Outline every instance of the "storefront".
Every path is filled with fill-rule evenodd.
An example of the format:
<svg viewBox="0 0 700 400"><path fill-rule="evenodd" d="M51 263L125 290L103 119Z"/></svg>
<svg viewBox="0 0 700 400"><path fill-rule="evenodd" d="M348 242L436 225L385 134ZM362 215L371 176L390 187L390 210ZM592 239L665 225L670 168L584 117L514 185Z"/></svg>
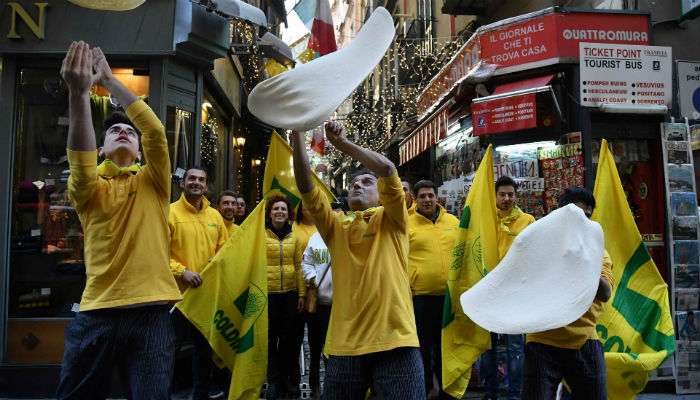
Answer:
<svg viewBox="0 0 700 400"><path fill-rule="evenodd" d="M0 233L0 252L3 262L0 268L1 299L0 322L0 396L53 396L64 348L63 330L73 317L72 304L78 303L85 283L82 227L66 191L69 168L66 161L67 117L67 91L59 76L61 61L72 40L84 40L94 46L99 45L106 54L115 75L132 91L147 102L165 125L171 158L173 182L172 199L179 197L179 180L188 166L201 165L208 173L211 198L224 189L238 189L244 140L241 133L241 76L230 55L230 20L188 0L151 0L130 11L110 12L87 9L66 1L33 2L24 0L9 3L0 17L0 51L2 71L0 83L0 106L3 121L0 125L0 145L8 155L1 160L6 179L0 180L0 214L7 228ZM101 88L94 88L91 94L91 107L97 142L101 142L102 120L121 106ZM259 11L263 27L266 21L263 12Z"/></svg>
<svg viewBox="0 0 700 400"><path fill-rule="evenodd" d="M418 127L401 143L400 162L404 169L418 169L410 163L434 152L439 197L449 211L459 216L476 168L488 144L494 145L494 178L507 174L520 183L519 206L540 219L556 208L557 198L566 187L577 185L593 189L601 141L604 137L610 143L635 221L662 276L668 281L665 215L659 212L665 205L665 190L659 125L666 121L671 102L670 48L649 47L652 43L649 13L639 12L570 9L555 7L480 27L473 36L431 82L418 99ZM473 93L466 116L453 117L457 94L470 92L464 86L472 88ZM440 128L445 109L449 110L445 128L438 131L437 142L420 132L432 124ZM467 119L471 126L462 126Z"/></svg>
<svg viewBox="0 0 700 400"><path fill-rule="evenodd" d="M579 42L635 45L651 45L649 13L569 9L555 7L480 27L474 35L429 84L417 101L419 125L400 145L400 164L411 166L413 162L427 165L426 153L434 154L427 176L432 176L441 187L441 198L458 215L465 197L462 189L469 186L469 179L489 142L497 152L494 176L511 175L522 183L521 205L535 216L542 217L555 208L557 196L567 186L580 185L593 189L595 165L601 138L607 138L617 150L620 166L635 172L620 174L629 180L630 203L637 216L642 234L662 234L665 222L653 211L663 207L663 188L660 164L658 123L664 120L666 113L635 108L608 110L604 107L582 108L579 56ZM657 264L663 269L664 257L659 257ZM467 120L472 126L463 126Z"/></svg>

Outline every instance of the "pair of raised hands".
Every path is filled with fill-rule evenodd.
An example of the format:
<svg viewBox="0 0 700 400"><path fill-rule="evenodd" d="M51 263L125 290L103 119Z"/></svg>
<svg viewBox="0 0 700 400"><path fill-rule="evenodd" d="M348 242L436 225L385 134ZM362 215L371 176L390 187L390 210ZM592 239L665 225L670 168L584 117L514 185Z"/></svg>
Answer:
<svg viewBox="0 0 700 400"><path fill-rule="evenodd" d="M97 84L103 86L105 81L113 77L110 67L101 49L97 47L90 49L89 45L82 41L72 43L63 61L60 73L61 76L66 83L70 92L74 94L80 94L89 92L92 86Z"/></svg>

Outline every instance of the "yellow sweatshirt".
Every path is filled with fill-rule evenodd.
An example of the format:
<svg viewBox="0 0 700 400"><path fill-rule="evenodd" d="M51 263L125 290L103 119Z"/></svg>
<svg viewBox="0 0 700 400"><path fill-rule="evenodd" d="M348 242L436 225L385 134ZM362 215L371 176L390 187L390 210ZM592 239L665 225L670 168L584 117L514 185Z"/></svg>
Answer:
<svg viewBox="0 0 700 400"><path fill-rule="evenodd" d="M157 301L176 301L181 299L176 283L168 269L168 216L170 189L170 165L167 142L162 124L148 106L142 101L137 101L125 111L142 134L142 145L148 164L135 173L109 177L97 176L97 151L67 151L71 174L68 181L68 190L85 232L85 247L84 254L87 278L81 301L80 311L126 306Z"/></svg>
<svg viewBox="0 0 700 400"><path fill-rule="evenodd" d="M211 207L209 201L202 195L202 207L199 212L186 200L183 193L179 200L171 204L169 221L170 237L170 268L172 273L177 279L179 287L182 292L189 287L180 279L184 269L200 273L219 249L224 245L228 237L226 228L223 219L218 211Z"/></svg>
<svg viewBox="0 0 700 400"><path fill-rule="evenodd" d="M306 225L300 222L294 222L292 225L292 229L295 234L300 242L301 246L302 253L306 248L308 244L310 238L313 234L317 232L315 225ZM298 211L301 212L301 210Z"/></svg>
<svg viewBox="0 0 700 400"><path fill-rule="evenodd" d="M333 305L331 318L329 351L330 355L345 356L359 355L389 350L400 347L419 347L407 272L408 252L408 217L403 189L396 173L389 177L379 178L378 183L379 196L382 206L359 212L351 212L347 216L333 212L327 199L318 187L302 196L305 205L312 215L316 226L324 241L328 246L332 257Z"/></svg>
<svg viewBox="0 0 700 400"><path fill-rule="evenodd" d="M224 222L227 231L228 237L231 237L233 234L239 227L240 226L236 225L234 220L229 220L231 221L222 218Z"/></svg>
<svg viewBox="0 0 700 400"><path fill-rule="evenodd" d="M603 313L604 309L603 303L596 298L587 312L579 319L564 327L546 331L526 335L526 342L537 342L561 348L574 349L578 349L589 339L595 340L599 339L597 334L596 327L597 318ZM605 250L601 275L614 289L614 279L612 273L613 264L607 250Z"/></svg>
<svg viewBox="0 0 700 400"><path fill-rule="evenodd" d="M455 216L446 212L444 208L438 204L439 215L434 223L418 212L409 214L409 250L408 273L413 292L417 295L444 295L445 293L447 275L450 268L455 239L458 231L459 221Z"/></svg>
<svg viewBox="0 0 700 400"><path fill-rule="evenodd" d="M535 222L535 218L531 215L523 212L516 219L505 224L509 228L510 232L506 232L500 229L498 231L499 260L503 259L505 255L510 248L517 235L525 229L529 225ZM506 210L498 210L498 217L500 221L507 217L513 210L513 208Z"/></svg>

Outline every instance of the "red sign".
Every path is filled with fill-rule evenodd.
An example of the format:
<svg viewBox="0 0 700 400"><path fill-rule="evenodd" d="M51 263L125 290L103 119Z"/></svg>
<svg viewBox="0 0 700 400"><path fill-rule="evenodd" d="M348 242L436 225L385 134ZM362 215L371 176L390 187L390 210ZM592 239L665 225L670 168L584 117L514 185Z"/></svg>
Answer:
<svg viewBox="0 0 700 400"><path fill-rule="evenodd" d="M479 102L473 102L471 106L472 115L473 131L474 136L510 131L533 128L537 126L536 104L535 93L526 94Z"/></svg>
<svg viewBox="0 0 700 400"><path fill-rule="evenodd" d="M501 68L533 62L540 60L554 57L557 51L556 40L557 35L555 21L555 14L549 14L520 23L489 31L485 29L482 35L482 57L487 63L494 64Z"/></svg>
<svg viewBox="0 0 700 400"><path fill-rule="evenodd" d="M558 62L578 62L580 42L643 45L650 45L648 14L632 14L568 11L550 11L528 16L515 17L504 22L499 22L481 27L453 58L433 79L417 99L417 111L419 120L429 114L433 108L438 106L453 88L466 77L470 69L480 62L496 65L498 70L509 68L513 70L529 69Z"/></svg>
<svg viewBox="0 0 700 400"><path fill-rule="evenodd" d="M478 35L474 35L442 69L440 73L433 78L426 88L420 95L417 100L417 113L420 119L432 111L432 107L437 106L441 101L462 79L466 77L470 69L474 67L479 61L479 39Z"/></svg>
<svg viewBox="0 0 700 400"><path fill-rule="evenodd" d="M429 148L446 136L448 123L448 108L446 107L432 118L428 123L424 124L400 144L399 149L399 165L402 165Z"/></svg>

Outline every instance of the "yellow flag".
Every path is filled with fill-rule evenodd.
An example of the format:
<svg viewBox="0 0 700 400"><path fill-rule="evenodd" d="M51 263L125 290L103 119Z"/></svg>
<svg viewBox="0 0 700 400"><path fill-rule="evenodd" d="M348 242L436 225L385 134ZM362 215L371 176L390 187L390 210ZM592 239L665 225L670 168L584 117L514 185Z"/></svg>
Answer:
<svg viewBox="0 0 700 400"><path fill-rule="evenodd" d="M228 399L258 399L267 370L268 310L265 234L264 221L265 201L262 200L201 273L202 283L198 288L188 288L183 295L183 300L175 305L198 329L209 342L213 350L225 366L233 372Z"/></svg>
<svg viewBox="0 0 700 400"><path fill-rule="evenodd" d="M591 218L600 223L605 235L605 244L613 263L614 287L612 298L605 305L605 311L597 320L597 332L605 350L608 398L612 400L627 399L631 400L645 387L651 371L655 369L675 351L675 337L666 284L660 275L639 233L628 205L612 155L608 149L607 140L602 140L594 192L597 205Z"/></svg>
<svg viewBox="0 0 700 400"><path fill-rule="evenodd" d="M490 333L477 325L464 314L459 299L461 294L473 286L499 263L497 227L497 217L494 183L492 148L490 145L478 168L463 211L452 257L452 263L449 271L442 326L442 362L443 390L453 397L462 398L469 382L472 366L484 351L490 348Z"/></svg>
<svg viewBox="0 0 700 400"><path fill-rule="evenodd" d="M279 74L287 71L288 69L283 65L279 63L273 59L270 59L265 65L265 67L270 77L272 77Z"/></svg>
<svg viewBox="0 0 700 400"><path fill-rule="evenodd" d="M301 200L301 195L296 185L296 182L294 177L292 149L280 135L273 131L266 161L263 183L263 198L268 199L273 196L280 195L286 197L290 202L295 211ZM320 180L316 174L312 172L313 181L327 197L329 201L333 201L335 198L326 185Z"/></svg>

